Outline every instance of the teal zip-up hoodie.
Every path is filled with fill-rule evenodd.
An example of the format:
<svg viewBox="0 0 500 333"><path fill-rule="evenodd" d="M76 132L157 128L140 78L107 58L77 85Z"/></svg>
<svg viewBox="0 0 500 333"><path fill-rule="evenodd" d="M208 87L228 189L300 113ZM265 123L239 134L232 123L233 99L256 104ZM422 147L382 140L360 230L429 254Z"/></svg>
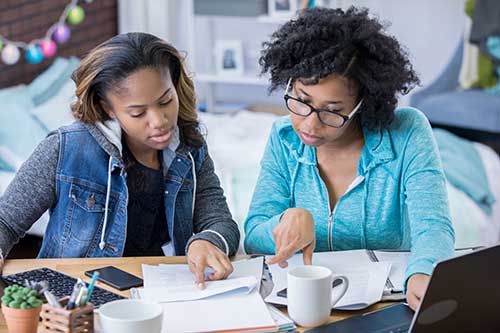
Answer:
<svg viewBox="0 0 500 333"><path fill-rule="evenodd" d="M387 129L372 131L363 128L365 143L358 164L357 176L344 195L340 197L332 212L329 206L328 191L318 171L315 148L304 144L293 130L289 117L283 117L274 123L261 164L261 169L245 225L245 248L248 253L259 253L274 254L275 246L272 231L278 223L283 212L288 208L297 207L306 209L313 215L316 232L316 251L330 251L360 249L411 249L410 260L406 272L406 279L417 273L431 274L436 262L452 256L454 245L454 232L450 218L444 174L436 143L428 120L421 112L413 108L400 108L395 111L395 119Z"/></svg>

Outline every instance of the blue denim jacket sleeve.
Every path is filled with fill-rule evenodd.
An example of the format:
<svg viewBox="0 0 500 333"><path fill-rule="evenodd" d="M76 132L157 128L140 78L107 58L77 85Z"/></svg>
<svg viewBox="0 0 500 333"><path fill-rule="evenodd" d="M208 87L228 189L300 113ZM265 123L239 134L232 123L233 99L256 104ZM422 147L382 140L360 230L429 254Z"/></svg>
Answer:
<svg viewBox="0 0 500 333"><path fill-rule="evenodd" d="M284 211L290 207L290 200L291 196L290 187L290 179L285 158L284 148L279 139L276 124L274 124L261 163L261 169L249 210L248 216L245 222L245 249L247 253L275 254L275 245L273 235L273 229L278 223Z"/></svg>
<svg viewBox="0 0 500 333"><path fill-rule="evenodd" d="M408 137L403 165L403 176L406 213L409 221L411 233L411 254L405 275L406 279L405 290L407 281L412 275L417 273L430 274L438 261L453 256L455 236L450 217L445 178L438 149L430 126L426 118L422 116L413 118L415 123Z"/></svg>

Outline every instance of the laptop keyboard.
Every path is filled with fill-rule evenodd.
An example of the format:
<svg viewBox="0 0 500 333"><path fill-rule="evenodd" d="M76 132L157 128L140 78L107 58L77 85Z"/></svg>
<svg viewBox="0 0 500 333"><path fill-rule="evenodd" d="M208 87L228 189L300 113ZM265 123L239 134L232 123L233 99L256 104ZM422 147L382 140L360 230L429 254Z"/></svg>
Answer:
<svg viewBox="0 0 500 333"><path fill-rule="evenodd" d="M59 272L46 268L42 268L33 270L10 275L5 276L2 278L10 284L15 284L24 285L25 279L32 281L41 281L46 280L49 284L49 291L58 299L71 294L75 283L77 282L77 279ZM101 288L95 286L89 301L97 308L101 305L112 301L126 298Z"/></svg>

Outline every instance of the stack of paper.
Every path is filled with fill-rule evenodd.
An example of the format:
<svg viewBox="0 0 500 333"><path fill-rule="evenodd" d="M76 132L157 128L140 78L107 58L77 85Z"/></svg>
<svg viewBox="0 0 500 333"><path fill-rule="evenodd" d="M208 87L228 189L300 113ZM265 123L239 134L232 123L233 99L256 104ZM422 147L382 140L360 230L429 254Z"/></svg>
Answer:
<svg viewBox="0 0 500 333"><path fill-rule="evenodd" d="M268 304L268 308L270 313L276 324L277 328L277 332L284 332L292 330L294 330L296 327L293 321L288 317L282 313L282 312L272 305Z"/></svg>
<svg viewBox="0 0 500 333"><path fill-rule="evenodd" d="M285 316L270 310L263 300L259 293L260 280L262 276L263 257L233 262L234 271L227 280L217 281L208 281L204 290L199 290L194 283L194 278L187 265L161 265L157 266L143 265L144 289L135 289L131 292L132 298L138 298L148 301L159 303L163 306L164 310L163 332L274 332L295 327L292 322Z"/></svg>
<svg viewBox="0 0 500 333"><path fill-rule="evenodd" d="M372 260L379 262L387 262L392 264L392 268L388 279L390 286L387 291L390 293L402 293L405 279L405 275L406 267L408 263L410 256L410 251L385 251L379 250L377 251L371 251ZM469 248L467 249L461 249L455 250L455 256L471 253L473 250ZM402 298L404 298L404 294L402 294Z"/></svg>
<svg viewBox="0 0 500 333"><path fill-rule="evenodd" d="M313 264L330 268L335 276L343 275L347 277L349 281L349 287L346 293L335 306L336 309L351 310L356 310L365 308L381 300L384 290L385 284L391 268L391 264L387 262L359 262L346 254L341 252L323 252L321 253L315 253L313 257ZM302 254L297 254L288 260L288 267L283 269L276 265L271 265L270 268L273 278L274 288L270 295L265 299L267 302L286 305L287 299L276 294L286 286L287 272L290 268L303 265ZM334 288L333 293L334 297L337 290L339 292L341 288Z"/></svg>

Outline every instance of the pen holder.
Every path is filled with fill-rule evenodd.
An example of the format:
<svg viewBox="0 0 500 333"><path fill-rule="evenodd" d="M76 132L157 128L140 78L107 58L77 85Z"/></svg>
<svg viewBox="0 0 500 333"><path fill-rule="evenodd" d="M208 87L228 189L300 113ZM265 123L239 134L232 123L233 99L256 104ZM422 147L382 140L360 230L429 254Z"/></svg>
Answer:
<svg viewBox="0 0 500 333"><path fill-rule="evenodd" d="M43 305L40 315L42 319L42 333L94 333L94 318L93 311L94 307L92 303L87 303L87 305L70 310L66 310L65 307L70 297L64 297L59 300L59 302L64 308L57 308L53 307L48 304Z"/></svg>

